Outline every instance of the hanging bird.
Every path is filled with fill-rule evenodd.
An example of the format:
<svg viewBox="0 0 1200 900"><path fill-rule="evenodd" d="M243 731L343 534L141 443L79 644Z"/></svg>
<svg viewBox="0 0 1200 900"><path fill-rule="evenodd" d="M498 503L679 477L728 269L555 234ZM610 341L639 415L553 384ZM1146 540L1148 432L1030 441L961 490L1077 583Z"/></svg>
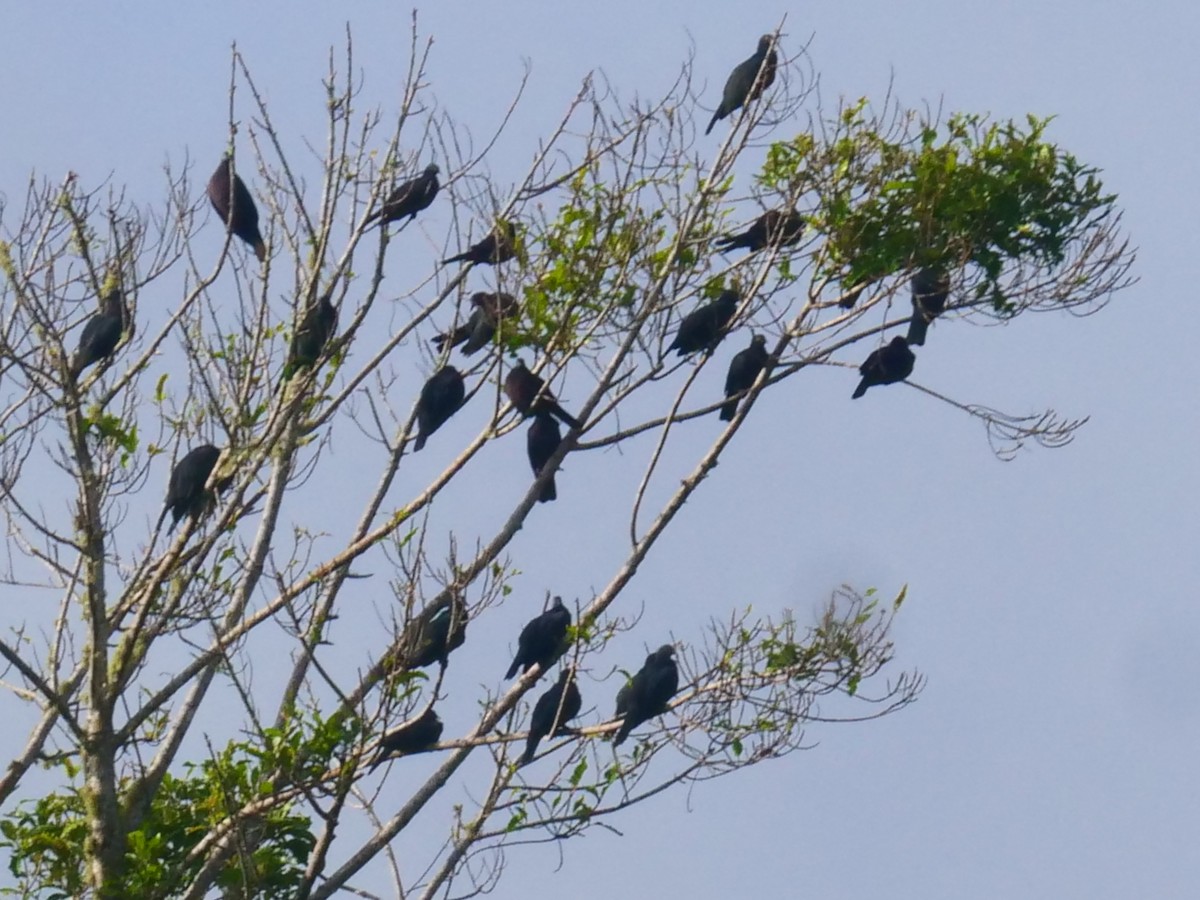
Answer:
<svg viewBox="0 0 1200 900"><path fill-rule="evenodd" d="M242 179L233 172L233 158L227 155L217 167L207 185L207 194L214 209L229 231L252 247L259 262L263 262L266 257L266 248L258 228L259 214L256 206Z"/></svg>
<svg viewBox="0 0 1200 900"><path fill-rule="evenodd" d="M676 350L678 356L684 356L702 349L708 353L713 352L725 334L725 329L732 319L740 303L740 296L735 290L724 290L716 300L699 307L684 317L674 338L667 351Z"/></svg>
<svg viewBox="0 0 1200 900"><path fill-rule="evenodd" d="M120 289L112 289L103 298L100 311L93 315L84 326L78 346L69 368L70 376L76 382L84 369L111 356L120 340L125 328L127 314Z"/></svg>
<svg viewBox="0 0 1200 900"><path fill-rule="evenodd" d="M420 717L409 721L384 734L379 743L375 754L367 772L372 771L385 760L401 756L430 751L440 738L444 727L442 722L433 708L429 706Z"/></svg>
<svg viewBox="0 0 1200 900"><path fill-rule="evenodd" d="M676 650L670 644L662 646L647 657L643 666L618 693L616 715L624 718L614 740L614 746L620 745L635 727L666 711L670 700L678 690L678 670L673 658Z"/></svg>
<svg viewBox="0 0 1200 900"><path fill-rule="evenodd" d="M491 341L499 324L503 319L510 318L518 312L518 303L515 297L510 294L502 292L495 293L477 292L470 297L469 301L475 308L466 321L450 331L435 336L432 341L440 353L448 346L453 347L463 343L462 351L464 355L470 355Z"/></svg>
<svg viewBox="0 0 1200 900"><path fill-rule="evenodd" d="M805 218L795 211L768 210L761 215L744 231L738 234L729 234L716 239L717 248L719 252L725 253L735 249L747 248L751 253L773 245L780 247L794 245L802 239L805 226Z"/></svg>
<svg viewBox="0 0 1200 900"><path fill-rule="evenodd" d="M890 384L905 380L913 371L915 358L904 337L896 336L886 345L871 352L859 368L862 378L851 398L856 399L864 395L868 388L877 385Z"/></svg>
<svg viewBox="0 0 1200 900"><path fill-rule="evenodd" d="M208 510L215 501L215 494L207 488L207 483L218 461L221 451L213 445L205 444L191 450L176 464L169 478L168 490L164 508L156 527L161 527L169 511L172 516L171 531L185 515L197 518ZM214 485L215 490L220 490L225 484Z"/></svg>
<svg viewBox="0 0 1200 900"><path fill-rule="evenodd" d="M929 324L944 311L948 299L950 288L950 277L945 271L934 268L922 268L912 278L911 285L913 313L910 322L907 338L907 343L911 346L923 346Z"/></svg>
<svg viewBox="0 0 1200 900"><path fill-rule="evenodd" d="M561 407L542 379L527 368L521 358L509 371L504 382L504 392L514 407L525 416L547 414L555 416L570 428L580 428L580 422Z"/></svg>
<svg viewBox="0 0 1200 900"><path fill-rule="evenodd" d="M438 193L440 187L437 176L440 170L437 165L430 163L423 171L421 175L400 184L391 192L378 209L367 216L363 224L367 225L380 218L385 225L408 216L411 221L417 214L430 206Z"/></svg>
<svg viewBox="0 0 1200 900"><path fill-rule="evenodd" d="M338 313L331 301L330 292L319 297L315 303L309 305L300 323L296 328L291 339L288 359L284 367L283 380L288 380L303 368L311 368L316 364L326 344L336 329Z"/></svg>
<svg viewBox="0 0 1200 900"><path fill-rule="evenodd" d="M555 596L551 608L528 622L523 628L519 636L517 653L504 678L513 678L519 670L527 673L534 664L539 664L543 672L553 664L565 649L567 632L571 622L571 616L561 597Z"/></svg>
<svg viewBox="0 0 1200 900"><path fill-rule="evenodd" d="M565 723L576 717L582 709L582 701L572 669L568 667L560 672L557 682L538 698L532 713L526 747L519 763L522 767L532 761L540 741L550 735L558 736L575 733L574 729L569 728Z"/></svg>
<svg viewBox="0 0 1200 900"><path fill-rule="evenodd" d="M735 416L740 398L736 396L752 387L768 360L765 335L754 335L749 346L736 354L730 364L725 383L725 397L730 399L721 407L720 416L721 421L731 421Z"/></svg>
<svg viewBox="0 0 1200 900"><path fill-rule="evenodd" d="M461 596L454 594L428 605L408 623L396 644L396 651L387 668L402 671L426 667L438 662L443 668L447 663L448 655L464 643L467 620L466 608Z"/></svg>
<svg viewBox="0 0 1200 900"><path fill-rule="evenodd" d="M416 410L418 433L412 452L418 452L424 447L428 437L444 424L463 404L465 396L465 387L463 377L455 367L447 365L438 370L425 384L421 391Z"/></svg>
<svg viewBox="0 0 1200 900"><path fill-rule="evenodd" d="M493 229L487 236L462 253L443 260L443 265L464 261L474 263L484 263L494 265L509 261L517 256L517 236L515 226L510 222L498 220Z"/></svg>
<svg viewBox="0 0 1200 900"><path fill-rule="evenodd" d="M736 66L729 76L724 87L722 99L704 134L709 134L718 121L725 118L745 104L758 98L774 82L777 66L777 54L774 48L774 35L761 36L755 54Z"/></svg>
<svg viewBox="0 0 1200 900"><path fill-rule="evenodd" d="M535 478L540 476L545 465L557 450L562 439L558 424L549 414L540 413L535 416L527 434L527 452ZM556 500L557 495L554 475L551 475L539 494L538 500L543 503Z"/></svg>

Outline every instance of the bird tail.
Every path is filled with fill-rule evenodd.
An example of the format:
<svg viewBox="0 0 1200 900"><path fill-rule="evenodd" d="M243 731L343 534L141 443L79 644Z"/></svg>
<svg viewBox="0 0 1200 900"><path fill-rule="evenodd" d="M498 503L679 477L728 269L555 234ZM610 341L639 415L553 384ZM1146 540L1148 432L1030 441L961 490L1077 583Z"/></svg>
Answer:
<svg viewBox="0 0 1200 900"><path fill-rule="evenodd" d="M519 657L514 659L505 676L504 676L506 680L514 677L520 667L521 662Z"/></svg>
<svg viewBox="0 0 1200 900"><path fill-rule="evenodd" d="M260 264L266 260L267 250L265 243L260 239L253 243L254 252Z"/></svg>
<svg viewBox="0 0 1200 900"><path fill-rule="evenodd" d="M170 504L165 504L159 519L155 527L155 531L161 530L161 528L165 520L167 515L171 510ZM172 524L172 531L174 526Z"/></svg>
<svg viewBox="0 0 1200 900"><path fill-rule="evenodd" d="M470 259L470 252L465 252L442 260L442 265L446 265L458 262L465 261Z"/></svg>
<svg viewBox="0 0 1200 900"><path fill-rule="evenodd" d="M713 116L705 131L705 135L709 135L720 118L720 110L718 109Z"/></svg>
<svg viewBox="0 0 1200 900"><path fill-rule="evenodd" d="M525 766L531 762L536 752L537 747L540 741L540 736L531 733L527 740L526 747L519 762L519 766Z"/></svg>
<svg viewBox="0 0 1200 900"><path fill-rule="evenodd" d="M73 358L69 367L69 374L72 381L77 382L81 373L85 367L85 363L83 362L82 355L77 353Z"/></svg>
<svg viewBox="0 0 1200 900"><path fill-rule="evenodd" d="M543 503L557 500L557 494L555 480L555 476L551 475L550 479L542 488L538 500Z"/></svg>
<svg viewBox="0 0 1200 900"><path fill-rule="evenodd" d="M415 441L413 448L413 452L419 452L425 445L428 436L423 433L419 433Z"/></svg>
<svg viewBox="0 0 1200 900"><path fill-rule="evenodd" d="M721 408L719 417L721 421L730 421L735 417L738 405L737 399L726 402Z"/></svg>
<svg viewBox="0 0 1200 900"><path fill-rule="evenodd" d="M906 340L909 345L922 346L924 345L929 323L923 315L918 311L914 311L910 321L908 332Z"/></svg>
<svg viewBox="0 0 1200 900"><path fill-rule="evenodd" d="M618 746L625 741L632 729L628 726L628 717L622 724L615 736L613 742L614 747Z"/></svg>
<svg viewBox="0 0 1200 900"><path fill-rule="evenodd" d="M862 397L866 392L870 384L868 378L862 378L860 382L852 395L852 399L857 399Z"/></svg>
<svg viewBox="0 0 1200 900"><path fill-rule="evenodd" d="M725 235L715 239L715 243L717 252L724 253L734 250L743 245L740 243L739 236L735 235Z"/></svg>

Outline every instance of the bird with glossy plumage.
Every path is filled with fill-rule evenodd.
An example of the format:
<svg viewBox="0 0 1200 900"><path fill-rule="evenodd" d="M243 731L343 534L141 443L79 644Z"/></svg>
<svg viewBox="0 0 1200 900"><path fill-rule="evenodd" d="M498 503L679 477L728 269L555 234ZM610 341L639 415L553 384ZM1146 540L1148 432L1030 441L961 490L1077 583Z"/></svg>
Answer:
<svg viewBox="0 0 1200 900"><path fill-rule="evenodd" d="M762 335L753 335L749 346L736 354L732 360L726 376L725 389L726 403L721 407L720 416L721 421L730 421L735 417L741 394L753 386L768 360L768 353L766 349L766 338Z"/></svg>
<svg viewBox="0 0 1200 900"><path fill-rule="evenodd" d="M709 134L718 121L725 118L744 105L758 98L775 81L778 59L774 44L774 35L767 34L760 37L756 51L753 55L735 67L725 83L721 101L704 133Z"/></svg>
<svg viewBox="0 0 1200 900"><path fill-rule="evenodd" d="M166 500L156 527L160 527L169 512L172 516L172 531L185 516L197 518L206 512L215 502L214 491L207 486L222 452L214 445L204 444L189 451L175 466L170 475ZM218 490L224 485L215 485L213 489Z"/></svg>
<svg viewBox="0 0 1200 900"><path fill-rule="evenodd" d="M735 290L724 290L717 299L699 307L683 318L672 342L667 349L668 353L674 349L680 357L702 350L711 354L723 338L727 327L735 314L740 304L740 296Z"/></svg>
<svg viewBox="0 0 1200 900"><path fill-rule="evenodd" d="M534 417L527 434L527 454L535 478L540 477L547 463L558 449L562 439L558 423L549 414L539 413ZM537 500L542 503L553 501L557 499L555 476L552 474L541 489Z"/></svg>
<svg viewBox="0 0 1200 900"><path fill-rule="evenodd" d="M368 772L372 771L384 761L402 756L425 752L433 749L443 733L444 726L436 712L430 706L417 718L404 723L386 733L380 740L375 754L368 768Z"/></svg>
<svg viewBox="0 0 1200 900"><path fill-rule="evenodd" d="M735 234L728 234L716 239L718 251L724 253L737 249L746 249L753 253L770 246L782 247L795 245L802 239L806 223L804 217L795 211L768 210L761 215L742 232Z"/></svg>
<svg viewBox="0 0 1200 900"><path fill-rule="evenodd" d="M403 671L430 666L436 663L444 667L447 663L449 654L465 642L465 633L468 619L465 604L460 596L456 594L444 597L421 610L406 626L397 643L388 668Z"/></svg>
<svg viewBox="0 0 1200 900"><path fill-rule="evenodd" d="M366 217L364 226L380 219L386 224L408 217L410 221L420 212L429 207L439 192L440 186L438 179L439 167L431 162L420 175L402 183L392 190L379 208Z"/></svg>
<svg viewBox="0 0 1200 900"><path fill-rule="evenodd" d="M299 370L313 367L319 359L326 344L335 331L338 317L337 308L331 303L331 294L325 293L308 306L303 317L294 332L290 343L288 359L284 367L283 380L287 380L294 376Z"/></svg>
<svg viewBox="0 0 1200 900"><path fill-rule="evenodd" d="M566 639L572 616L560 597L555 596L551 608L543 612L525 625L519 635L517 652L504 678L513 678L518 671L527 672L536 664L540 666L543 672L551 666L566 649Z"/></svg>
<svg viewBox="0 0 1200 900"><path fill-rule="evenodd" d="M547 388L544 380L527 368L523 360L519 358L506 375L503 387L506 395L511 403L523 416L552 415L571 428L580 428L580 422L563 409L552 392Z"/></svg>
<svg viewBox="0 0 1200 900"><path fill-rule="evenodd" d="M539 697L532 712L526 746L519 763L522 767L532 761L541 740L550 735L557 736L576 733L565 724L577 716L582 708L582 699L575 680L573 669L568 667L561 671L555 684Z"/></svg>
<svg viewBox="0 0 1200 900"><path fill-rule="evenodd" d="M616 715L624 718L614 740L614 746L620 745L637 726L667 711L669 702L678 690L679 674L674 658L675 648L667 643L646 657L644 665L622 689L617 696Z"/></svg>
<svg viewBox="0 0 1200 900"><path fill-rule="evenodd" d="M478 292L469 297L469 302L474 308L467 320L452 330L437 335L431 340L439 352L462 344L462 353L469 356L492 341L501 322L516 315L519 310L519 303L513 295L502 292L493 293Z"/></svg>
<svg viewBox="0 0 1200 900"><path fill-rule="evenodd" d="M920 346L924 344L928 328L932 321L944 312L950 291L950 279L948 273L940 269L927 267L918 270L911 280L911 301L913 309L907 336L907 343L911 346Z"/></svg>
<svg viewBox="0 0 1200 900"><path fill-rule="evenodd" d="M465 397L465 384L462 375L455 367L447 365L435 372L424 385L419 396L416 411L418 433L412 452L418 452L424 447L428 437L440 428L463 404Z"/></svg>
<svg viewBox="0 0 1200 900"><path fill-rule="evenodd" d="M107 359L113 354L125 330L127 319L127 314L121 289L112 289L104 295L100 311L93 315L85 325L69 368L71 379L77 381L83 370L89 366Z"/></svg>
<svg viewBox="0 0 1200 900"><path fill-rule="evenodd" d="M510 222L498 219L493 229L488 235L462 253L442 260L443 265L461 262L495 265L509 261L517 256L517 234L515 226Z"/></svg>
<svg viewBox="0 0 1200 900"><path fill-rule="evenodd" d="M259 263L266 259L266 246L258 229L259 213L252 197L241 177L235 173L232 156L225 156L207 183L207 194L213 207L230 232L252 247Z"/></svg>
<svg viewBox="0 0 1200 900"><path fill-rule="evenodd" d="M851 398L858 399L872 386L891 384L905 380L911 375L915 362L915 356L909 348L905 338L897 335L888 344L873 351L859 367L861 380Z"/></svg>

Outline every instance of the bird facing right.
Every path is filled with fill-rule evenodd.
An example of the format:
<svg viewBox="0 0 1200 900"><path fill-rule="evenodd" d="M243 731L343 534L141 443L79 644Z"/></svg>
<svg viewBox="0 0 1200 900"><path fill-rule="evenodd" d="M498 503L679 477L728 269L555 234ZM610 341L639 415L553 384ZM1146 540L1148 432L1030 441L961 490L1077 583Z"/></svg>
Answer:
<svg viewBox="0 0 1200 900"><path fill-rule="evenodd" d="M915 356L909 348L906 339L901 336L896 336L886 345L873 351L859 367L861 380L851 398L858 399L872 386L890 384L905 380L912 373L915 362Z"/></svg>
<svg viewBox="0 0 1200 900"><path fill-rule="evenodd" d="M739 401L738 395L747 390L753 385L768 360L765 335L756 335L752 337L750 346L740 351L732 360L727 375L725 385L725 395L728 401L721 407L720 416L721 421L731 421L735 416Z"/></svg>
<svg viewBox="0 0 1200 900"><path fill-rule="evenodd" d="M729 76L724 87L722 99L704 134L709 134L718 121L728 116L748 102L755 100L774 82L777 66L777 54L774 48L774 35L766 34L760 37L756 52L750 57L735 67Z"/></svg>
<svg viewBox="0 0 1200 900"><path fill-rule="evenodd" d="M666 711L670 700L678 690L678 670L674 660L675 648L667 643L648 656L643 666L623 688L618 694L616 715L623 715L624 719L614 739L614 746L620 745L637 726Z"/></svg>
<svg viewBox="0 0 1200 900"><path fill-rule="evenodd" d="M84 326L77 349L72 359L69 369L71 379L77 381L84 369L111 356L120 340L125 328L126 314L121 289L111 289L103 298L100 311L93 315Z"/></svg>
<svg viewBox="0 0 1200 900"><path fill-rule="evenodd" d="M552 665L565 648L567 632L571 622L571 616L561 597L555 596L550 609L543 612L525 625L519 635L517 652L505 677L512 678L520 669L526 673L534 664L540 664L543 671Z"/></svg>
<svg viewBox="0 0 1200 900"><path fill-rule="evenodd" d="M266 259L266 247L258 228L259 212L244 182L233 170L233 159L227 155L216 168L207 185L207 194L214 209L229 231L252 247L259 262Z"/></svg>

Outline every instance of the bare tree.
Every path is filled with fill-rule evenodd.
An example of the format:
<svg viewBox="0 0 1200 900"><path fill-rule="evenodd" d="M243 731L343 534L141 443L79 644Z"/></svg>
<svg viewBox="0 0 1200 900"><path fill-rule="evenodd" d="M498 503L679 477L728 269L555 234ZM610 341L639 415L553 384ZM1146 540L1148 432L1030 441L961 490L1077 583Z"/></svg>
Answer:
<svg viewBox="0 0 1200 900"><path fill-rule="evenodd" d="M513 847L574 836L671 787L721 776L802 748L813 724L884 716L913 702L923 682L915 672L881 675L893 655L888 629L901 602L838 587L813 621L763 619L744 607L691 623L703 637L641 634L629 587L659 539L715 468L764 390L780 389L811 366L855 366L919 315L932 349L959 320L1005 320L1035 310L1094 311L1128 282L1133 255L1095 172L1045 140L1046 122L990 123L977 116L935 116L862 101L821 109L806 54L781 55L774 84L730 115L719 143L696 140L707 115L692 93L689 61L664 97L629 102L595 73L535 144L523 175L505 183L487 169L497 134L480 140L438 106L424 75L429 46L413 29L410 68L397 110L359 112L351 39L325 79L325 139L310 142L275 120L243 57L234 50L229 95L231 168L257 198L267 255L261 264L192 185L210 161L167 170L164 200L141 207L116 186L32 181L19 218L10 205L0 217L0 501L9 537L4 583L53 602L0 640L7 690L37 715L27 734L10 736L0 798L27 798L6 811L2 832L23 895L328 897L368 878L402 897L471 896L495 884ZM561 647L513 681L468 695L443 681L461 643L505 640L484 630L516 580L510 542L537 511L564 458L616 448L644 464L628 502L625 555L591 596L568 599L573 622ZM454 485L480 471L484 447L525 437L537 472L505 473L529 486L500 522L449 525L438 511ZM673 645L679 686L618 749L608 741L621 723L608 707L641 663L607 649L616 634L631 629L649 647ZM1007 414L919 386L919 362L909 383L981 420L1001 456L1028 441L1064 445L1084 420ZM548 722L533 765L519 766L540 678L559 656L585 684L585 714L573 722ZM116 349L79 373L71 363L86 322L118 290L126 312ZM392 841L438 797L455 822L423 858L393 856ZM709 386L752 334L766 337L767 360L726 393ZM383 793L371 763L425 752L424 777ZM459 734L432 728L434 711L475 707L475 724ZM710 419L714 437L692 458L680 424ZM451 364L462 374L463 400L452 389L419 387ZM432 455L445 467L420 487L404 475ZM172 468L171 497L188 499L168 524L159 489ZM178 463L200 445L218 450L198 474ZM873 385L909 375L876 354ZM263 659L287 662L281 679L255 670ZM336 329L316 325L323 301L336 311ZM509 384L519 356L537 378ZM483 427L463 441L458 423L472 414ZM448 785L463 785L470 803L446 800ZM556 503L578 504L565 476ZM727 423L717 416L729 397L740 401ZM472 247L471 262L438 264ZM418 427L430 445L414 458Z"/></svg>

